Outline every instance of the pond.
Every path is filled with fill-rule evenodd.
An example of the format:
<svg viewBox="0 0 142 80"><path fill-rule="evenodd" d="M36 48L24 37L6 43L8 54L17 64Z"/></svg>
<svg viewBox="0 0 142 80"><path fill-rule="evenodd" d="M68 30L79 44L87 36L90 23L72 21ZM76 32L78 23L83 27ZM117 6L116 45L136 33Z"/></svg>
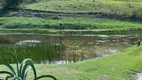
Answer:
<svg viewBox="0 0 142 80"><path fill-rule="evenodd" d="M3 52L7 52L15 54L22 62L22 59L30 57L31 58L37 63L54 64L63 64L70 63L74 62L81 61L98 57L105 56L124 50L124 49L133 45L136 45L139 38L139 36L137 35L84 35L74 35L66 36L68 35L46 34L40 34L26 33L28 34L22 33L0 33L0 50ZM6 58L0 60L4 60L8 59L10 62L14 62L9 58L4 57Z"/></svg>

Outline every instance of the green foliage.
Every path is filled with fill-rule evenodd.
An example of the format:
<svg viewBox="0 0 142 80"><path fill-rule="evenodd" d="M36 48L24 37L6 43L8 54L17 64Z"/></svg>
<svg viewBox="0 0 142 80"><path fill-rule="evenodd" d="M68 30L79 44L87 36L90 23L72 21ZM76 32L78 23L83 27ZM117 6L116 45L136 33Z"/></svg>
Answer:
<svg viewBox="0 0 142 80"><path fill-rule="evenodd" d="M62 19L52 19L52 16L50 19L50 17L46 19L38 18L32 17L34 18L22 17L2 17L1 16L0 21L2 28L7 29L16 29L20 28L26 29L27 27L27 30L34 29L58 29L59 25L59 23L61 23L62 22L65 29L90 29L88 30L95 29L129 29L133 28L133 29L137 28L141 28L142 25L140 20L139 22L136 21L127 21L112 19L100 18L84 17L59 17ZM21 30L23 29L19 29Z"/></svg>
<svg viewBox="0 0 142 80"><path fill-rule="evenodd" d="M70 64L54 65L36 64L36 66L35 66L37 70L41 70L37 73L42 74L44 74L49 73L53 75L55 75L58 80L85 80L99 80L105 78L109 80L133 80L133 76L138 72L142 72L142 53L142 46L139 47L135 46L124 50L124 51L114 54L102 57L101 57L94 59L84 61ZM27 78L27 79L31 80L32 76L33 75L29 74L29 78ZM1 67L0 69L5 69L4 67L0 66Z"/></svg>
<svg viewBox="0 0 142 80"><path fill-rule="evenodd" d="M30 9L47 10L55 11L68 12L101 12L107 15L108 14L114 14L114 16L113 17L118 15L123 17L125 18L129 17L133 17L134 13L136 18L142 18L142 14L141 16L142 10L142 1L140 0L95 0L97 1L89 0L84 0L86 1L82 0L52 0L48 1L44 0L41 0L36 3L26 5L25 4L26 8ZM99 17L99 14L98 15Z"/></svg>
<svg viewBox="0 0 142 80"><path fill-rule="evenodd" d="M25 0L22 2L26 3L30 4L28 3L33 3L38 1L40 0Z"/></svg>
<svg viewBox="0 0 142 80"><path fill-rule="evenodd" d="M51 18L57 20L61 18L57 16L54 16L55 17Z"/></svg>
<svg viewBox="0 0 142 80"><path fill-rule="evenodd" d="M55 65L51 65L35 64L37 65L37 69L40 69L40 74L51 73L57 77L58 79L59 80L105 80L103 79L112 80L135 80L133 76L138 72L142 72L142 46L139 47L135 46L124 50L124 51L114 54L102 57L101 57L94 59L84 61L70 64Z"/></svg>
<svg viewBox="0 0 142 80"><path fill-rule="evenodd" d="M45 61L49 60L49 62L53 60L57 60L58 56L57 58L57 52L61 52L65 50L66 49L61 46L63 45L55 45L48 43L49 44L45 44L31 45L32 46L26 45L20 45L22 46L18 45L20 46L16 45L18 46L14 45L16 46L12 45L0 45L0 51L6 52L8 53L12 53L17 56L17 57L20 62L24 59L27 58L31 58L31 59L35 61L33 62L40 63L41 63L41 61L45 62ZM15 61L14 62L13 58L6 57L0 56L0 61L5 61L5 60L10 63L14 63Z"/></svg>
<svg viewBox="0 0 142 80"><path fill-rule="evenodd" d="M3 9L13 9L18 8L18 6L24 1L22 0L5 0L5 3Z"/></svg>
<svg viewBox="0 0 142 80"><path fill-rule="evenodd" d="M0 74L8 74L8 76L4 79L7 80L26 80L28 74L31 68L33 71L34 75L34 79L32 80L36 80L47 77L48 78L52 78L53 80L57 80L54 76L50 75L44 75L37 77L36 69L35 69L33 61L30 59L24 59L20 65L18 58L12 54L8 53L0 53L0 57L2 55L6 55L10 56L14 58L16 62L16 70L18 71L15 71L13 67L8 63L6 62L0 63L0 65L4 65L9 68L11 72L7 71L0 71Z"/></svg>
<svg viewBox="0 0 142 80"><path fill-rule="evenodd" d="M127 17L134 19L134 18L139 19L139 18L142 19L142 8L141 4L142 6L142 1L140 0L86 0L88 1L80 0L5 0L5 8L15 8L19 6L23 6L23 4L21 5L19 4L24 3L24 7L28 9L44 10L67 12L99 12L103 13L107 15L108 14L113 14L113 16L113 17L118 15L122 17L123 18L129 18ZM2 4L4 4L3 0L1 3ZM100 15L99 13L98 16ZM112 16L108 16L111 17L112 17ZM117 18L119 18L118 16Z"/></svg>

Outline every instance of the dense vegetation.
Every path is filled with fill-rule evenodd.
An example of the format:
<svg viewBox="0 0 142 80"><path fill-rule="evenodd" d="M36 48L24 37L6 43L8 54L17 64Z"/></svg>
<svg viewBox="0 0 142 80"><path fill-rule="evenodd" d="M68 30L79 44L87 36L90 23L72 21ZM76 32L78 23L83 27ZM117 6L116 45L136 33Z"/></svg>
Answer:
<svg viewBox="0 0 142 80"><path fill-rule="evenodd" d="M62 22L65 29L118 29L116 28L120 29L133 28L141 28L142 23L138 22L124 21L112 19L95 18L87 17L59 17L59 19L54 19L54 17L50 17L45 19L39 18L34 18L36 17L31 18L25 17L1 17L0 20L1 21L0 24L1 28L7 28L11 29L16 28L45 28L60 29L59 23Z"/></svg>
<svg viewBox="0 0 142 80"><path fill-rule="evenodd" d="M37 69L37 73L41 74L40 75L48 73L55 76L58 80L92 80L126 80L134 80L134 76L136 72L138 72L142 71L142 59L141 61L142 53L142 47L139 47L136 46L129 48L119 53L107 56L94 59L81 62L77 63L68 64L64 65L45 65L39 64L35 65L36 69ZM8 68L2 67L0 69L6 69ZM29 78L29 79L33 77L31 76L27 77Z"/></svg>
<svg viewBox="0 0 142 80"><path fill-rule="evenodd" d="M25 44L27 45L0 45L0 51L6 53L12 53L18 57L19 61L21 61L26 58L32 58L30 59L34 60L35 63L39 63L43 62L43 64L45 60L45 63L48 59L49 63L50 63L50 62L58 59L59 58L57 54L57 52L60 53L66 50L65 49L63 46L59 45L54 45L49 43L47 44L39 44L37 45L31 44L31 47L30 45L29 47L30 43L29 45ZM11 63L15 63L15 61L13 58L9 57L5 56L7 55L1 55L0 57L0 61L5 61Z"/></svg>
<svg viewBox="0 0 142 80"><path fill-rule="evenodd" d="M142 1L140 0L84 0L86 1L82 0L54 0L55 1L51 0L44 0L31 4L25 5L25 8L31 9L46 10L57 11L74 12L102 12L111 14L120 15L124 17L125 19L125 17L142 18Z"/></svg>
<svg viewBox="0 0 142 80"><path fill-rule="evenodd" d="M142 63L141 59L142 55L142 47L139 47L136 46L129 48L119 53L112 55L107 56L100 58L95 59L86 61L79 63L75 63L67 65L53 65L49 66L43 65L38 65L37 68L42 70L47 69L48 69L48 71L46 71L51 73L51 74L56 76L58 80L67 80L65 79L72 80L95 80L114 80L133 80L134 78L135 73L138 72L142 71ZM41 71L42 74L45 74L46 72ZM62 73L59 73L60 72Z"/></svg>
<svg viewBox="0 0 142 80"><path fill-rule="evenodd" d="M0 12L1 14L0 21L0 25L1 29L8 29L23 28L27 28L46 29L59 29L59 24L62 23L63 23L65 29L137 29L141 28L142 10L142 5L141 7L142 1L140 0L92 0L66 0L15 0L18 2L13 2L13 6L11 2L10 5L14 7L10 7L12 8L19 8L20 10L13 11L8 10L8 13L6 13ZM1 0L1 4L4 5L7 3L5 2L10 0L8 0ZM24 9L24 10L22 10L20 9ZM25 10L25 9L29 9L27 10Z"/></svg>
<svg viewBox="0 0 142 80"><path fill-rule="evenodd" d="M42 31L48 33L56 33L60 30L56 30L56 29L60 29L60 23L62 23L65 30L66 29L86 29L84 30L103 29L108 30L108 32L112 30L117 31L124 34L125 30L137 30L136 32L140 31L141 33L142 27L142 1L140 0L10 0L1 0L0 5L0 31L14 31L21 32L22 30L26 32L38 32ZM142 71L142 59L141 61L142 53L142 47L136 47L136 46L125 50L117 54L107 56L100 58L90 60L77 63L62 65L37 65L38 70L40 69L39 73L41 74L45 74L47 72L52 74L56 76L58 80L94 80L106 80L104 79L111 80L127 80L132 79L134 74L138 72ZM19 57L23 58L25 58L20 55L25 55L29 56L31 51L33 51L33 53L41 53L39 52L34 52L33 48L33 47L27 47L29 49L25 51L22 51L24 47L18 47L20 48L16 48L18 53L20 53ZM8 51L11 53L17 53L14 50L13 46L0 46L2 51ZM49 58L45 50L42 51L44 51L42 55L44 55L48 57ZM43 58L40 56L33 56L30 58L39 57L36 59ZM42 45L41 48L38 46L34 47L40 49L44 49ZM48 52L54 53L54 50L50 51L50 49ZM94 32L92 31L88 33L90 33L94 34ZM129 33L134 34L133 32L128 31ZM5 67L1 67L0 69L5 69ZM78 33L80 31L78 31L74 33ZM5 58L0 58L0 59L4 59ZM25 52L25 54L21 53ZM52 58L56 58L56 56ZM12 60L9 61L13 62Z"/></svg>
<svg viewBox="0 0 142 80"><path fill-rule="evenodd" d="M29 2L27 3L31 2L35 2L35 0L1 0L0 2L0 6L4 9L10 9L19 8L17 7L21 6L22 3L26 3Z"/></svg>

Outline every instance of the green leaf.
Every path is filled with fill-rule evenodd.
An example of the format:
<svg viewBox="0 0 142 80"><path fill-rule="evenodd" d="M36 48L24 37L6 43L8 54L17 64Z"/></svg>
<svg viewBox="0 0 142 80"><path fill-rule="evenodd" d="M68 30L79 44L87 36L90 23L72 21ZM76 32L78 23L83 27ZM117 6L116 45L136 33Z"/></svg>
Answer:
<svg viewBox="0 0 142 80"><path fill-rule="evenodd" d="M6 66L11 70L12 74L16 75L16 74L12 66L6 62L2 63L0 63L0 65L5 65Z"/></svg>
<svg viewBox="0 0 142 80"><path fill-rule="evenodd" d="M17 71L18 77L20 75L19 70L19 61L17 57L12 54L8 53L0 53L1 54L6 54L11 56L15 59L17 67Z"/></svg>
<svg viewBox="0 0 142 80"><path fill-rule="evenodd" d="M14 76L11 72L5 71L0 71L0 74L9 74L10 76Z"/></svg>
<svg viewBox="0 0 142 80"><path fill-rule="evenodd" d="M32 69L34 73L34 77L36 78L37 77L35 68L32 60L31 59L27 59L23 62L25 62L25 64L23 63L21 70L21 74L22 72L21 76L24 80L25 73L29 65L30 67L31 65L31 69Z"/></svg>

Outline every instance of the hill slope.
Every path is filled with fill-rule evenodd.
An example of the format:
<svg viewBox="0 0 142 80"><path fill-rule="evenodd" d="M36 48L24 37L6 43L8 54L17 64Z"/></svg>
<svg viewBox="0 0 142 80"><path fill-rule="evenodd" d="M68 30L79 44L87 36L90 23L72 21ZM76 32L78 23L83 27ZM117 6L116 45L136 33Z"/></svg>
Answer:
<svg viewBox="0 0 142 80"><path fill-rule="evenodd" d="M35 0L37 1L28 3L23 3L21 6L22 9L20 10L14 11L12 10L2 14L0 18L0 27L1 29L6 28L10 29L21 28L31 28L42 29L40 28L48 29L50 28L55 29L59 28L59 24L62 22L66 29L137 29L142 28L142 2L141 0Z"/></svg>
<svg viewBox="0 0 142 80"><path fill-rule="evenodd" d="M32 9L44 10L55 11L72 12L101 12L117 14L121 15L125 17L132 17L130 16L142 17L142 1L140 0L42 0L31 4L25 5L25 8Z"/></svg>

